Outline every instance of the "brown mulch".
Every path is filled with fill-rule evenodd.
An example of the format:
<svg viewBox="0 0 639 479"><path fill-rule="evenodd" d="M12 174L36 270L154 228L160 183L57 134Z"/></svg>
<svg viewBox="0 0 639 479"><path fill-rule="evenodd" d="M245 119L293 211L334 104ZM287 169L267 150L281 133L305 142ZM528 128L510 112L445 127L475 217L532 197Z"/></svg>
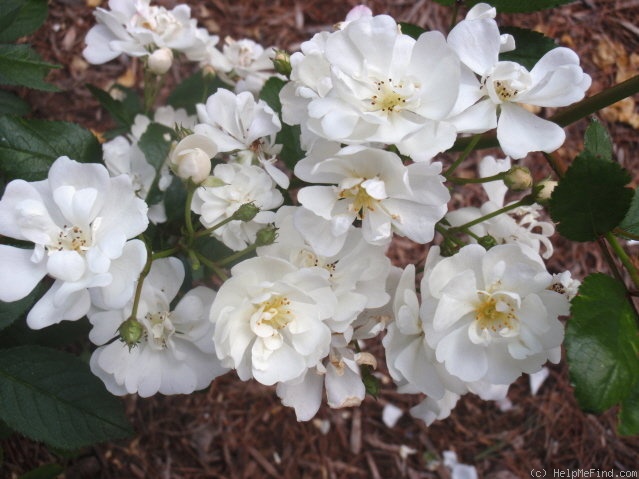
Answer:
<svg viewBox="0 0 639 479"><path fill-rule="evenodd" d="M5 456L0 466L0 477L15 478L40 465L55 462L66 465L66 478L147 478L170 479L221 478L449 478L449 472L438 462L444 450L455 450L461 462L476 466L480 477L502 479L530 477L530 469L546 469L551 478L555 469L635 470L639 464L639 438L618 438L614 410L597 416L582 412L576 404L565 363L550 367L550 376L536 396L531 396L527 377L520 378L509 390L513 408L503 413L494 403L464 396L450 417L429 427L405 414L392 429L384 425L381 414L384 405L393 404L406 412L418 399L396 393L382 365L379 374L384 386L378 399L368 398L359 409L333 410L322 406L315 420L298 424L293 411L281 405L273 390L253 382L240 382L232 372L218 379L206 390L189 396L125 397L127 412L137 433L135 438L86 448L70 458L49 451L43 446L15 435L0 443ZM50 74L50 80L64 90L59 93L20 91L33 107L33 117L72 121L101 132L112 125L84 85L90 83L106 89L114 78L126 82L136 70L134 62L121 59L99 66L87 65L81 56L84 35L94 22L88 0L53 0L46 25L28 40L49 61L63 66ZM585 69L593 76L592 94L637 73L639 45L639 0L582 0L552 11L518 16L501 16L500 23L536 28L579 52ZM200 23L219 36L250 37L264 44L293 49L316 32L331 28L357 1L324 0L320 2L285 0L207 0L191 3ZM639 116L634 97L599 115L612 133L617 159L638 178ZM447 11L429 0L366 1L375 13L390 13L397 19L444 31L450 22ZM571 270L576 277L607 269L595 244L576 245L556 237L556 253L549 263L550 271ZM399 266L423 260L427 249L399 239L394 244L390 255ZM555 156L566 165L581 147L579 136L587 124L583 121L568 128L569 139ZM532 156L525 160L538 179L550 173L542 157ZM188 72L178 70L171 81L179 82ZM169 8L179 2L158 1Z"/></svg>

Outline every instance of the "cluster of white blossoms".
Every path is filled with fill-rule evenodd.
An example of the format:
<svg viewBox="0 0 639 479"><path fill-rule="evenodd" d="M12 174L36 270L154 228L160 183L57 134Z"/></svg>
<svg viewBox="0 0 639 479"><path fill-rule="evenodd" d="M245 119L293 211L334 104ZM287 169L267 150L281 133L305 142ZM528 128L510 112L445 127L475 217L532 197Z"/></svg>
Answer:
<svg viewBox="0 0 639 479"><path fill-rule="evenodd" d="M432 30L412 39L392 18L357 6L333 32L318 33L290 57L290 79L274 73L273 51L250 40L227 39L222 51L215 49L218 39L197 26L185 4L171 10L150 5L149 0L109 0L110 11L99 8L83 54L92 63L104 63L122 54L146 58L143 67L157 75L165 74L159 56L179 53L208 71L212 68L227 85L192 106L198 116L167 106L136 116L129 133L103 144L105 166L58 158L45 181L10 181L0 202L0 235L34 244L33 249L0 244L0 301L24 299L48 275L54 283L29 312L26 320L32 329L88 316L95 349L89 366L113 394L189 393L207 387L213 379L233 368L241 380L252 379L271 387L301 421L313 418L325 398L331 408L360 405L379 360L366 350L366 341L382 337L387 367L400 392L423 395L411 413L429 423L447 417L460 397L470 391L486 399L503 398L514 379L560 359L564 317L578 285L567 272L549 274L542 260L551 257L553 227L537 203L508 203L505 175L512 171L511 162L533 151L554 151L564 140L562 128L523 109L522 104L555 107L581 100L590 82L573 51L560 47L549 51L531 71L516 63L498 60L500 52L516 49L513 38L499 33L493 7L479 3L446 35ZM452 176L435 157L450 148L459 136L495 130L506 159L485 158L478 165L487 200L483 205L449 210ZM418 293L414 264L402 269L391 265L387 249L396 235L420 244L431 243ZM150 162L139 144L153 122L174 130L162 140L171 145L166 160ZM281 115L258 96L266 80L275 76L285 83L280 92ZM283 162L281 142L299 125L303 158ZM205 267L217 276L216 290L200 285L208 278L196 270ZM199 281L194 289L182 284L186 278ZM181 212L167 222L167 208ZM443 247L456 234L456 248ZM177 185L182 194L166 194Z"/></svg>

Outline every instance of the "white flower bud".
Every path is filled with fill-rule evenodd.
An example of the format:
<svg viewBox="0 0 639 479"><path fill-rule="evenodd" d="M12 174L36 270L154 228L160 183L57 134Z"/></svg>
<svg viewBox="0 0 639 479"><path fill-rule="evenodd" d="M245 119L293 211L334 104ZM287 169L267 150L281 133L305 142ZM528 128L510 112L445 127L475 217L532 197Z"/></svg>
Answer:
<svg viewBox="0 0 639 479"><path fill-rule="evenodd" d="M533 183L533 179L529 169L522 166L513 166L506 173L503 180L508 188L514 191L521 191L529 189Z"/></svg>
<svg viewBox="0 0 639 479"><path fill-rule="evenodd" d="M202 135L194 134L186 137L177 144L171 154L170 159L171 168L177 176L185 180L189 179L195 183L200 184L209 177L211 170L211 158L217 154L217 147L211 140Z"/></svg>
<svg viewBox="0 0 639 479"><path fill-rule="evenodd" d="M149 55L148 60L148 67L150 71L158 75L163 75L171 68L173 60L173 53L171 49L164 47L154 51L154 52Z"/></svg>

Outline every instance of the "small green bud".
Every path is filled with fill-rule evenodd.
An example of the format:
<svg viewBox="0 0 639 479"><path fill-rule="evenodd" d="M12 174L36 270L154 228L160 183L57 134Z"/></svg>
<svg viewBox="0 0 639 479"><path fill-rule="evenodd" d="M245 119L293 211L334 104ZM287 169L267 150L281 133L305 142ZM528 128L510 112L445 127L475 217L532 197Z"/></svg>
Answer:
<svg viewBox="0 0 639 479"><path fill-rule="evenodd" d="M260 208L253 203L244 203L233 214L233 219L238 220L245 222L251 221L259 212Z"/></svg>
<svg viewBox="0 0 639 479"><path fill-rule="evenodd" d="M537 191L535 198L536 202L544 206L547 205L555 188L558 184L558 182L554 180L548 178L539 182L535 187Z"/></svg>
<svg viewBox="0 0 639 479"><path fill-rule="evenodd" d="M482 246L487 250L488 250L497 245L498 244L495 238L490 235L486 235L484 236L483 236L478 239L478 243Z"/></svg>
<svg viewBox="0 0 639 479"><path fill-rule="evenodd" d="M127 344L130 349L140 342L144 332L144 326L134 318L131 317L122 323L118 329L120 340Z"/></svg>
<svg viewBox="0 0 639 479"><path fill-rule="evenodd" d="M278 230L274 225L269 225L262 229L257 232L256 237L256 244L259 248L259 246L266 246L271 244L275 242L278 236L277 231Z"/></svg>
<svg viewBox="0 0 639 479"><path fill-rule="evenodd" d="M275 57L273 58L273 62L275 71L289 78L292 70L292 67L290 61L290 54L283 50L279 50L275 49Z"/></svg>
<svg viewBox="0 0 639 479"><path fill-rule="evenodd" d="M530 170L525 167L516 165L507 171L503 179L504 182L509 189L515 191L523 191L529 189L533 183L533 179Z"/></svg>

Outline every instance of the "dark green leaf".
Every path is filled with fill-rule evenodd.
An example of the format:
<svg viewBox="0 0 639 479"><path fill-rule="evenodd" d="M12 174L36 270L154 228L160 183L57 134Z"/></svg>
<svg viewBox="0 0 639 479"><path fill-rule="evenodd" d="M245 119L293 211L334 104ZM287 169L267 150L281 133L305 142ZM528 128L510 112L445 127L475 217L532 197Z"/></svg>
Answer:
<svg viewBox="0 0 639 479"><path fill-rule="evenodd" d="M59 89L53 85L46 83L43 79L50 69L59 67L55 65L44 62L38 54L27 45L21 44L19 45L0 45L0 84L25 86L31 88L49 91L59 91Z"/></svg>
<svg viewBox="0 0 639 479"><path fill-rule="evenodd" d="M20 116L28 114L30 112L30 108L28 104L21 99L15 95L9 92L0 89L0 115L16 115Z"/></svg>
<svg viewBox="0 0 639 479"><path fill-rule="evenodd" d="M208 97L214 93L220 88L231 88L227 84L223 82L215 75L206 73L200 70L190 77L181 82L173 91L169 96L167 103L175 108L184 108L190 114L195 114L196 110L195 106L199 103L205 103Z"/></svg>
<svg viewBox="0 0 639 479"><path fill-rule="evenodd" d="M64 321L54 327L37 330L30 329L27 325L25 321L16 321L2 331L0 335L0 348L5 349L23 345L36 345L47 347L58 348L80 342L84 343L89 333L91 326L86 318L74 321Z"/></svg>
<svg viewBox="0 0 639 479"><path fill-rule="evenodd" d="M64 472L64 468L60 465L55 463L51 463L39 467L28 472L21 476L19 479L55 479Z"/></svg>
<svg viewBox="0 0 639 479"><path fill-rule="evenodd" d="M121 91L124 97L123 100L116 100L110 93L87 83L87 87L93 95L100 103L103 108L107 110L116 123L127 132L133 124L136 115L142 112L141 105L138 96L132 90L121 87L113 87Z"/></svg>
<svg viewBox="0 0 639 479"><path fill-rule="evenodd" d="M639 381L635 385L634 389L626 399L622 401L619 416L619 421L618 432L622 435L639 435Z"/></svg>
<svg viewBox="0 0 639 479"><path fill-rule="evenodd" d="M639 380L639 332L634 311L627 299L624 285L613 278L597 272L587 277L579 289L579 294L572 300L571 317L567 324L565 343L571 381L575 384L575 395L581 407L589 411L601 412L628 398Z"/></svg>
<svg viewBox="0 0 639 479"><path fill-rule="evenodd" d="M282 128L276 137L276 143L281 144L282 148L279 156L290 169L293 169L296 163L306 155L301 147L300 142L300 137L301 133L299 125L291 126L282 122ZM264 100L281 118L281 102L278 94L287 82L283 80L272 76L265 84L260 94L260 99Z"/></svg>
<svg viewBox="0 0 639 479"><path fill-rule="evenodd" d="M625 231L634 235L639 235L639 195L638 190L635 190L630 207L619 227Z"/></svg>
<svg viewBox="0 0 639 479"><path fill-rule="evenodd" d="M612 161L612 157L613 149L612 142L608 133L604 126L597 120L593 119L585 132L584 141L584 152L583 154L589 158L608 161Z"/></svg>
<svg viewBox="0 0 639 479"><path fill-rule="evenodd" d="M1 401L0 418L15 430L37 441L42 441L54 447L73 449L100 442L129 436L132 432L119 400L106 391L101 381L91 373L87 365L72 355L50 349L31 346L23 346L0 351L0 397Z"/></svg>
<svg viewBox="0 0 639 479"><path fill-rule="evenodd" d="M513 36L515 40L516 49L512 51L500 54L500 60L516 62L524 66L529 70L533 68L540 58L557 46L553 39L549 38L538 32L526 29L514 27L505 27L500 29L502 34L509 34Z"/></svg>
<svg viewBox="0 0 639 479"><path fill-rule="evenodd" d="M31 34L41 26L45 20L48 12L47 5L47 0L23 0L17 1L3 0L3 5L0 9L0 43L11 43L24 36ZM10 4L5 6L6 2Z"/></svg>
<svg viewBox="0 0 639 479"><path fill-rule="evenodd" d="M4 421L0 420L0 440L2 440L6 439L11 436L14 432ZM0 467L2 463L0 459ZM1 459L1 454L0 457Z"/></svg>
<svg viewBox="0 0 639 479"><path fill-rule="evenodd" d="M31 293L21 300L9 303L0 301L0 332L18 319L30 308L43 293L46 287L41 282Z"/></svg>
<svg viewBox="0 0 639 479"><path fill-rule="evenodd" d="M574 241L591 241L610 231L621 223L629 208L632 200L633 190L624 186L631 180L628 172L615 163L593 159L580 155L575 160L552 193L550 204L550 212L553 220L559 223L558 230L563 236Z"/></svg>
<svg viewBox="0 0 639 479"><path fill-rule="evenodd" d="M155 168L156 174L146 199L148 204L154 204L160 201L163 197L163 193L159 190L158 185L160 174L160 170L165 163L171 148L172 140L175 134L174 130L158 123L150 123L145 132L139 139L138 146L145 156L149 164Z"/></svg>
<svg viewBox="0 0 639 479"><path fill-rule="evenodd" d="M51 164L60 156L66 156L80 162L98 162L102 160L102 152L101 145L92 133L72 123L25 119L16 117L5 116L0 118L0 170L6 175L5 179L21 178L29 181L40 180L46 178Z"/></svg>
<svg viewBox="0 0 639 479"><path fill-rule="evenodd" d="M420 35L427 31L423 28L417 25L412 24L403 22L399 23L402 33L403 33L415 39L418 39Z"/></svg>

